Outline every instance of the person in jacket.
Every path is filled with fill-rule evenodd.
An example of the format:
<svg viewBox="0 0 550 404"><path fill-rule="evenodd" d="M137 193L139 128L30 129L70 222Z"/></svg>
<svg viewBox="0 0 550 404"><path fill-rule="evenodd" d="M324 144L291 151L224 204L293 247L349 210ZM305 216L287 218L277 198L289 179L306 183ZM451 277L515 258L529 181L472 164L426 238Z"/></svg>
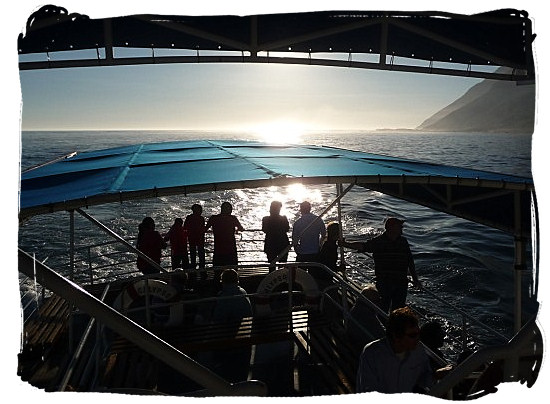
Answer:
<svg viewBox="0 0 550 404"><path fill-rule="evenodd" d="M179 218L175 218L174 223L164 237L164 242L169 242L171 250L171 262L172 270L179 268L188 268L189 262L187 247L187 232L184 228L183 223L183 219Z"/></svg>
<svg viewBox="0 0 550 404"><path fill-rule="evenodd" d="M288 248L290 244L288 236L288 232L290 228L288 220L286 216L280 214L282 203L278 201L271 201L269 216L262 217L262 230L265 234L264 245L264 250L268 262L273 264L276 259L279 262L286 262L288 258ZM271 272L275 267L274 265L270 270Z"/></svg>
<svg viewBox="0 0 550 404"><path fill-rule="evenodd" d="M155 230L155 221L150 217L145 217L138 227L138 232L136 248L146 255L160 266L161 260L162 250L168 246L158 231ZM137 257L137 268L144 274L149 274L160 273L161 271L140 256Z"/></svg>
<svg viewBox="0 0 550 404"><path fill-rule="evenodd" d="M416 392L420 393L424 392L432 386L436 379L436 374L440 378L447 369L434 372L430 364L429 358L423 346L419 344L420 332L417 315L408 307L402 307L391 312L386 324L386 336L370 343L365 346L360 356L356 385L357 392L406 393Z"/></svg>
<svg viewBox="0 0 550 404"><path fill-rule="evenodd" d="M292 231L292 244L296 253L296 262L318 262L320 249L320 244L322 239L326 234L326 227L324 222L321 217L311 213L311 205L309 201L300 202L300 218L294 223Z"/></svg>
<svg viewBox="0 0 550 404"><path fill-rule="evenodd" d="M414 286L421 287L415 268L413 256L408 242L402 233L404 220L393 217L387 218L384 225L385 230L382 234L364 242L350 242L342 241L342 246L354 249L360 252L365 252L372 253L375 267L375 280L376 286L381 298L381 308L387 312L406 305L406 300L409 280L407 275L411 274Z"/></svg>

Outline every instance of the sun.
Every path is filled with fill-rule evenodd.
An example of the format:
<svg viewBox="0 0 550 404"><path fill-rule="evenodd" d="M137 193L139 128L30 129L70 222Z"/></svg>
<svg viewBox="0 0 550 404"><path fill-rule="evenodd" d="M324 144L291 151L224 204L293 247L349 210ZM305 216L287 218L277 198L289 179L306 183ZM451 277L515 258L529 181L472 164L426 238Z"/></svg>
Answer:
<svg viewBox="0 0 550 404"><path fill-rule="evenodd" d="M295 144L301 142L306 129L304 124L298 122L286 120L282 120L280 121L274 121L258 125L254 131L261 140L271 143L282 144Z"/></svg>

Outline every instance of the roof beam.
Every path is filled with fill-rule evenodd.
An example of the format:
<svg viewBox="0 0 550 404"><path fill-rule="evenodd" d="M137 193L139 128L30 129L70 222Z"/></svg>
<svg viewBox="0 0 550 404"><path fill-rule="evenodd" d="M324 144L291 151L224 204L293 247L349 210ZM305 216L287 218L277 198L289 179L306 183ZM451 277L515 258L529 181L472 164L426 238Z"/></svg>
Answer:
<svg viewBox="0 0 550 404"><path fill-rule="evenodd" d="M203 56L199 54L193 56L151 56L107 59L81 59L53 61L19 62L20 71L30 70L84 67L117 66L132 65L187 63L242 63L275 64L308 65L318 66L339 67L416 73L475 78L485 78L494 80L513 81L531 81L532 78L517 71L513 74L506 74L465 69L438 68L428 65L426 67L410 65L377 63L360 61L333 59L322 59L294 57L258 56L243 55L239 56Z"/></svg>

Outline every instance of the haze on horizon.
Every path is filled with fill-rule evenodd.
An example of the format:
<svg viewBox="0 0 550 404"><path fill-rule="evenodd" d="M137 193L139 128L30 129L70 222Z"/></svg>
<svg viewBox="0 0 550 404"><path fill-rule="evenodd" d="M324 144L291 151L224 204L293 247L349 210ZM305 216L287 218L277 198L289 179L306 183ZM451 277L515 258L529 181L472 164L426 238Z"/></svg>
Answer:
<svg viewBox="0 0 550 404"><path fill-rule="evenodd" d="M336 67L283 65L225 64L180 65L176 64L64 69L20 72L22 103L21 130L256 130L260 128L292 128L296 130L367 130L403 128L414 129L430 116L463 95L469 88L478 83L479 79L368 70Z"/></svg>

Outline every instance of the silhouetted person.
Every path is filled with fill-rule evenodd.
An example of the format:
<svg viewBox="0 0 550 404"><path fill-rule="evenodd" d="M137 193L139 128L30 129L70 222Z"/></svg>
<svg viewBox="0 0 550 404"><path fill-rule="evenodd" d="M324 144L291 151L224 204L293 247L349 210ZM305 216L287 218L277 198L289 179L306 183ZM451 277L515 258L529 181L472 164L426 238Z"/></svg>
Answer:
<svg viewBox="0 0 550 404"><path fill-rule="evenodd" d="M171 261L172 269L181 268L188 268L189 262L187 248L187 233L183 226L183 220L180 218L176 218L168 233L164 237L164 241L169 242L171 250Z"/></svg>
<svg viewBox="0 0 550 404"><path fill-rule="evenodd" d="M162 249L166 248L167 244L163 239L159 232L155 230L155 221L150 217L145 217L138 227L138 232L136 248L160 265L161 261ZM139 256L137 257L137 268L144 274L160 273L161 271Z"/></svg>
<svg viewBox="0 0 550 404"><path fill-rule="evenodd" d="M326 234L326 227L321 217L311 213L311 205L309 201L300 202L300 211L301 217L294 223L292 231L292 244L296 253L296 262L318 262L319 257L320 245L321 240Z"/></svg>
<svg viewBox="0 0 550 404"><path fill-rule="evenodd" d="M221 206L221 212L217 215L211 216L206 224L205 231L212 227L214 239L213 266L238 265L238 258L235 233L238 231L244 231L243 227L236 216L232 215L232 205L228 202L223 202ZM216 286L219 282L220 270L215 271L214 285Z"/></svg>
<svg viewBox="0 0 550 404"><path fill-rule="evenodd" d="M390 216L385 222L385 229L384 233L364 242L342 242L342 246L354 249L360 252L368 252L373 254L375 269L376 286L382 300L381 306L384 311L393 310L397 308L405 307L408 287L408 273L412 276L413 282L415 286L421 286L416 273L413 257L407 240L402 234L402 230L404 221Z"/></svg>
<svg viewBox="0 0 550 404"><path fill-rule="evenodd" d="M190 266L193 270L197 268L197 256L198 258L198 269L205 269L205 220L202 214L202 206L198 204L193 204L191 208L192 213L186 217L184 224L184 228L187 232L190 258ZM206 273L202 271L201 276L202 280L206 278Z"/></svg>
<svg viewBox="0 0 550 404"><path fill-rule="evenodd" d="M326 236L322 243L318 257L318 262L323 264L333 271L338 273L338 245L337 245L340 229L339 223L335 222L330 222L326 228ZM309 267L308 271L318 282L321 288L329 284L332 279L332 275L323 268Z"/></svg>
<svg viewBox="0 0 550 404"><path fill-rule="evenodd" d="M280 214L282 203L278 201L272 201L270 207L270 215L262 218L262 230L265 234L264 247L264 251L267 257L267 261L273 263L280 254L282 254L277 261L281 262L286 262L288 257L288 248L290 244L288 236L288 232L290 228L288 220L286 216ZM275 268L274 266L270 271Z"/></svg>
<svg viewBox="0 0 550 404"><path fill-rule="evenodd" d="M420 338L421 342L425 345L440 358L443 358L443 354L440 349L444 345L444 341L446 333L441 324L437 320L432 320L422 325L420 329ZM437 362L433 361L432 364L435 368Z"/></svg>

